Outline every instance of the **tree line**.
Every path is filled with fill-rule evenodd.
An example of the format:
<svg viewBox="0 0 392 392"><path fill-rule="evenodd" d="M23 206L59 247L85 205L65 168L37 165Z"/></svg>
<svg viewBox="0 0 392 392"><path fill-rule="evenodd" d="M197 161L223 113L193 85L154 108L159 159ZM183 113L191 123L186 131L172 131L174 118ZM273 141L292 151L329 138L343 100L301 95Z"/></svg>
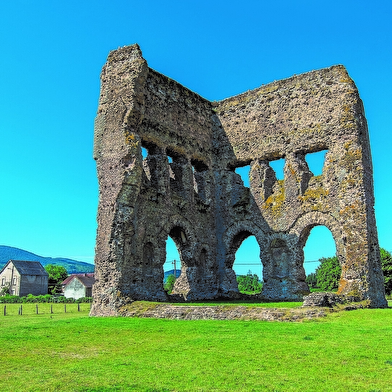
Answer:
<svg viewBox="0 0 392 392"><path fill-rule="evenodd" d="M319 259L320 263L315 272L310 274L306 277L306 281L311 291L336 291L338 288L342 270L337 256L336 256ZM237 279L238 288L241 293L252 294L260 293L263 285L257 274L252 274L250 269L246 275L237 275L236 279ZM392 291L392 257L391 253L384 249L380 248L381 263L384 276L384 283L386 295L391 295ZM169 294L172 292L176 279L173 274L168 276L167 280L164 284L164 288Z"/></svg>

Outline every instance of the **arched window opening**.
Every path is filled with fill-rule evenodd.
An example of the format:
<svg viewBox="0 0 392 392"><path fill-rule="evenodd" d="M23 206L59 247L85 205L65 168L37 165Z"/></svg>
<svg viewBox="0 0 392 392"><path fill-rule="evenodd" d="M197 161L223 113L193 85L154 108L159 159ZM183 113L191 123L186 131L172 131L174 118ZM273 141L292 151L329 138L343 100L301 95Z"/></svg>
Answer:
<svg viewBox="0 0 392 392"><path fill-rule="evenodd" d="M228 169L233 173L229 178L231 205L237 213L245 213L250 203L250 182L249 178L250 166L250 161L246 161L244 162L237 162L228 166Z"/></svg>
<svg viewBox="0 0 392 392"><path fill-rule="evenodd" d="M243 184L245 187L249 187L250 182L249 179L250 165L245 165L247 166L238 167L235 169L235 173L239 174L243 182Z"/></svg>
<svg viewBox="0 0 392 392"><path fill-rule="evenodd" d="M308 165L309 169L313 174L314 176L318 176L322 174L323 167L325 162L325 157L328 150L322 150L322 151L311 153L309 153L305 155L305 159Z"/></svg>
<svg viewBox="0 0 392 392"><path fill-rule="evenodd" d="M173 288L176 279L180 276L181 272L181 264L179 252L177 246L173 240L169 235L166 241L166 260L163 267L164 269L164 280L163 282L165 290L170 294Z"/></svg>
<svg viewBox="0 0 392 392"><path fill-rule="evenodd" d="M328 259L336 257L336 245L332 234L328 228L324 226L314 226L311 230L305 245L304 248L304 267L307 277L306 279L310 289L318 289L316 271L320 264L320 259ZM331 275L329 279L336 279L337 276L333 277L337 272L330 271L329 275ZM336 261L332 260L331 261L330 265L336 264ZM336 280L339 281L340 277L339 275Z"/></svg>
<svg viewBox="0 0 392 392"><path fill-rule="evenodd" d="M284 173L285 159L283 158L280 159L272 161L269 162L270 167L274 170L277 180L284 180Z"/></svg>
<svg viewBox="0 0 392 392"><path fill-rule="evenodd" d="M248 294L257 293L261 292L263 279L263 267L260 258L260 248L254 235L252 235L248 232L244 232L237 235L233 242L239 244L239 246L235 254L235 260L232 268L236 275L239 291Z"/></svg>

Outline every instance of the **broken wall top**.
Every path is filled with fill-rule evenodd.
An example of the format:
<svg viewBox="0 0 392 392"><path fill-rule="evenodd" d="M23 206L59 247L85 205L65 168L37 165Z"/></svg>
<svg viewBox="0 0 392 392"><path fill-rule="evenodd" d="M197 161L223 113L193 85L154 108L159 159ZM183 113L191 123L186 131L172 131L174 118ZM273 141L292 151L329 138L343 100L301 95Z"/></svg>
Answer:
<svg viewBox="0 0 392 392"><path fill-rule="evenodd" d="M246 163L257 158L264 160L274 160L284 157L287 152L298 153L309 153L330 149L337 144L341 145L350 140L357 139L366 128L366 123L363 113L363 107L356 87L343 65L339 65L292 77L288 79L277 81L254 90L214 103L214 109L218 116L230 145L233 149L235 155L230 158L235 161ZM225 154L228 160L231 154Z"/></svg>
<svg viewBox="0 0 392 392"><path fill-rule="evenodd" d="M211 147L212 107L210 102L173 80L149 68L143 57L138 45L121 48L110 53L101 75L102 88L96 124L95 141L95 158L99 157L101 151L105 150L103 140L107 134L108 119L114 128L116 123L122 122L123 126L122 131L126 133L137 133L146 145L150 144L163 148L169 148L173 154L181 154L190 159L200 159L210 164ZM112 148L113 141L111 137L108 148ZM121 114L115 111L122 107Z"/></svg>
<svg viewBox="0 0 392 392"><path fill-rule="evenodd" d="M101 74L102 85L106 87L101 93L95 137L95 159L104 151L110 153L103 140L107 132L100 132L104 128L117 126L120 121L123 125L123 132L137 133L144 141L183 155L190 159L200 159L209 165L216 155L222 166L247 164L254 159L276 160L283 157L288 153L309 153L331 148L335 145L358 139L367 134L363 108L356 86L342 65L314 71L275 82L219 102L210 102L173 80L149 68L137 44L111 52ZM107 140L113 150L113 137Z"/></svg>

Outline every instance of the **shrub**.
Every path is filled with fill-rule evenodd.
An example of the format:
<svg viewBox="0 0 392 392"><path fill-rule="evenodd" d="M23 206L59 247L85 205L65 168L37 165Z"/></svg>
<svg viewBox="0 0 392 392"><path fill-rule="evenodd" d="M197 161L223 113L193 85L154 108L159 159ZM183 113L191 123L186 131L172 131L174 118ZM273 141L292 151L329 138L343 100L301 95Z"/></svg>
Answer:
<svg viewBox="0 0 392 392"><path fill-rule="evenodd" d="M51 302L68 303L92 303L92 297L85 297L75 300L72 298L67 298L63 296L53 296L49 294L35 296L29 293L27 296L21 297L7 294L4 296L0 297L0 303L47 303Z"/></svg>
<svg viewBox="0 0 392 392"><path fill-rule="evenodd" d="M7 294L2 297L0 297L0 303L18 303L20 297L8 294Z"/></svg>
<svg viewBox="0 0 392 392"><path fill-rule="evenodd" d="M262 284L259 280L257 274L252 274L251 271L248 271L247 275L238 275L237 278L238 288L241 293L260 293L262 289Z"/></svg>

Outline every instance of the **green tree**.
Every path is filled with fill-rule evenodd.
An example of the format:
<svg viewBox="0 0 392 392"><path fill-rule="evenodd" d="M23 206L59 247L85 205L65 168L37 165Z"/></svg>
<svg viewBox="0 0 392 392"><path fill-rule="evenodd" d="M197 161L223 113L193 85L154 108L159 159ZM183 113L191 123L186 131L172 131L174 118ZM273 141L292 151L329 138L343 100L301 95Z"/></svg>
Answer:
<svg viewBox="0 0 392 392"><path fill-rule="evenodd" d="M380 248L380 253L381 259L382 269L384 276L384 285L386 294L389 295L392 293L392 257L391 253L386 250L382 248Z"/></svg>
<svg viewBox="0 0 392 392"><path fill-rule="evenodd" d="M164 285L164 290L168 292L169 295L172 292L176 279L174 274L170 274L167 279Z"/></svg>
<svg viewBox="0 0 392 392"><path fill-rule="evenodd" d="M332 257L324 258L319 259L320 263L315 272L317 281L317 287L323 290L328 291L336 291L338 288L341 275L341 267L337 256Z"/></svg>
<svg viewBox="0 0 392 392"><path fill-rule="evenodd" d="M306 278L306 283L308 284L309 288L313 289L318 288L317 283L317 277L315 271L314 273L310 273Z"/></svg>
<svg viewBox="0 0 392 392"><path fill-rule="evenodd" d="M262 288L262 284L259 280L257 274L252 274L251 271L248 271L247 275L239 275L237 276L237 280L238 288L241 293L257 293L261 292Z"/></svg>
<svg viewBox="0 0 392 392"><path fill-rule="evenodd" d="M61 291L61 283L67 278L68 274L66 269L62 266L48 264L45 268L49 275L48 280L48 293L53 294L60 293Z"/></svg>

